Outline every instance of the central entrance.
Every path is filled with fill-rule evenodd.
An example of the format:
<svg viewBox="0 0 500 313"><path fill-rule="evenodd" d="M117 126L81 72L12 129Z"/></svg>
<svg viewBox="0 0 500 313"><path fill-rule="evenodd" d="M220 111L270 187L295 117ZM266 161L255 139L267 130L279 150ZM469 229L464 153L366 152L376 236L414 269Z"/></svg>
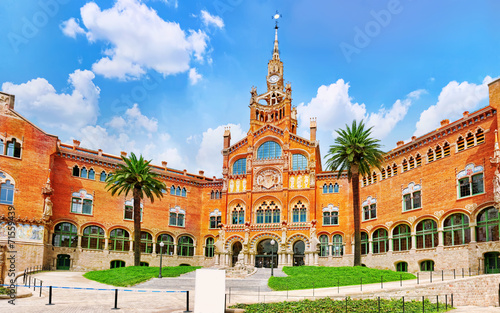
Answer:
<svg viewBox="0 0 500 313"><path fill-rule="evenodd" d="M301 266L305 264L304 262L305 244L303 241L299 240L300 241L296 241L293 246L293 266Z"/></svg>
<svg viewBox="0 0 500 313"><path fill-rule="evenodd" d="M271 239L264 239L258 243L257 248L257 254L255 257L255 267L260 268L264 267L265 268L270 268L272 263L274 268L277 268L278 264L277 248L278 244L276 241L273 247L271 244ZM275 260L272 262L272 258Z"/></svg>
<svg viewBox="0 0 500 313"><path fill-rule="evenodd" d="M489 252L484 254L485 273L488 274L496 273L500 273L500 264L499 259L500 253L498 252Z"/></svg>
<svg viewBox="0 0 500 313"><path fill-rule="evenodd" d="M230 266L234 267L238 260L239 253L240 253L242 249L242 245L241 242L237 241L233 244L232 249L232 265Z"/></svg>
<svg viewBox="0 0 500 313"><path fill-rule="evenodd" d="M59 270L69 270L70 266L70 255L64 254L60 254L58 255L57 256L57 260L56 269Z"/></svg>

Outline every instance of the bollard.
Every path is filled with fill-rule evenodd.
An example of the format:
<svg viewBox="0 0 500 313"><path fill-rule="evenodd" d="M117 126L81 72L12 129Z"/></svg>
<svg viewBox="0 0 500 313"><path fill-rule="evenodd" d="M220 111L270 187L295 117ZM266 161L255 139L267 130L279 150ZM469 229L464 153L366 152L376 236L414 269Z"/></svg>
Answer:
<svg viewBox="0 0 500 313"><path fill-rule="evenodd" d="M423 295L422 298L422 312L425 312L425 300Z"/></svg>
<svg viewBox="0 0 500 313"><path fill-rule="evenodd" d="M118 289L115 289L115 295L114 308L111 309L116 310L120 309L117 307L118 297Z"/></svg>
<svg viewBox="0 0 500 313"><path fill-rule="evenodd" d="M348 299L349 298L345 297L346 304L345 309L346 307L346 313L348 313Z"/></svg>
<svg viewBox="0 0 500 313"><path fill-rule="evenodd" d="M480 263L478 266L478 275L480 275Z"/></svg>
<svg viewBox="0 0 500 313"><path fill-rule="evenodd" d="M36 278L34 278L33 281L33 286L34 290L33 288L34 292L36 288Z"/></svg>
<svg viewBox="0 0 500 313"><path fill-rule="evenodd" d="M381 276L381 289L383 289L383 276Z"/></svg>
<svg viewBox="0 0 500 313"><path fill-rule="evenodd" d="M471 275L471 268L469 266L469 278Z"/></svg>
<svg viewBox="0 0 500 313"><path fill-rule="evenodd" d="M402 285L402 274L400 274L400 288Z"/></svg>
<svg viewBox="0 0 500 313"><path fill-rule="evenodd" d="M444 270L442 270L442 281L444 281Z"/></svg>
<svg viewBox="0 0 500 313"><path fill-rule="evenodd" d="M432 273L433 273L431 270L430 275L430 283L432 283Z"/></svg>
<svg viewBox="0 0 500 313"><path fill-rule="evenodd" d="M462 278L464 278L464 268L462 268Z"/></svg>
<svg viewBox="0 0 500 313"><path fill-rule="evenodd" d="M455 270L454 268L453 271L454 279L456 279L456 275Z"/></svg>
<svg viewBox="0 0 500 313"><path fill-rule="evenodd" d="M417 284L419 284L419 272L417 272Z"/></svg>
<svg viewBox="0 0 500 313"><path fill-rule="evenodd" d="M39 297L41 297L42 291L42 287L43 281L40 281L40 284Z"/></svg>
<svg viewBox="0 0 500 313"><path fill-rule="evenodd" d="M31 288L31 276L28 276L28 288Z"/></svg>
<svg viewBox="0 0 500 313"><path fill-rule="evenodd" d="M53 305L52 302L52 286L49 286L49 303L45 305Z"/></svg>
<svg viewBox="0 0 500 313"><path fill-rule="evenodd" d="M403 313L405 312L405 306L404 295L402 298L402 303L403 301L402 305L403 303L402 309L403 307Z"/></svg>
<svg viewBox="0 0 500 313"><path fill-rule="evenodd" d="M445 309L447 310L448 307L447 294L445 294Z"/></svg>
<svg viewBox="0 0 500 313"><path fill-rule="evenodd" d="M380 313L380 295L378 298L378 312Z"/></svg>
<svg viewBox="0 0 500 313"><path fill-rule="evenodd" d="M437 295L436 298L437 302L436 300L436 309L439 313L439 295Z"/></svg>
<svg viewBox="0 0 500 313"><path fill-rule="evenodd" d="M186 311L182 312L184 313L188 313L193 312L189 310L189 290L187 290L186 293ZM226 309L226 305L225 303L225 307Z"/></svg>
<svg viewBox="0 0 500 313"><path fill-rule="evenodd" d="M360 279L360 288L362 292L362 276Z"/></svg>
<svg viewBox="0 0 500 313"><path fill-rule="evenodd" d="M451 305L453 308L453 292L451 295Z"/></svg>

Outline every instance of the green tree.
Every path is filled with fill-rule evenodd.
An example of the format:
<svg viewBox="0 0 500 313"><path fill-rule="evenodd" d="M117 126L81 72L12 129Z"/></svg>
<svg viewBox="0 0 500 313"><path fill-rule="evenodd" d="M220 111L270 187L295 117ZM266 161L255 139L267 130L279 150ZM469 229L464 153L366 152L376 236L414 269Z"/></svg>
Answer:
<svg viewBox="0 0 500 313"><path fill-rule="evenodd" d="M124 193L126 197L131 191L133 198L134 239L134 266L140 266L141 228L141 211L140 206L141 200L145 197L149 198L152 204L154 202L155 196L162 199L163 195L162 190L165 190L165 184L157 179L159 175L151 171L150 161L146 161L141 155L138 159L135 154L131 153L130 157L121 157L125 164L119 164L119 168L113 172L106 179L107 184L106 189L111 192L111 195L120 195Z"/></svg>
<svg viewBox="0 0 500 313"><path fill-rule="evenodd" d="M375 167L380 168L384 158L384 152L380 150L380 144L378 139L371 138L371 134L372 126L366 130L362 120L358 125L354 119L351 128L346 124L346 129L337 130L338 136L330 147L327 155L326 166L327 170L338 171L338 179L346 171L351 186L353 198L352 203L354 222L354 238L355 242L354 253L354 266L361 266L361 244L360 221L361 214L360 205L359 182L359 176L370 175L370 169Z"/></svg>

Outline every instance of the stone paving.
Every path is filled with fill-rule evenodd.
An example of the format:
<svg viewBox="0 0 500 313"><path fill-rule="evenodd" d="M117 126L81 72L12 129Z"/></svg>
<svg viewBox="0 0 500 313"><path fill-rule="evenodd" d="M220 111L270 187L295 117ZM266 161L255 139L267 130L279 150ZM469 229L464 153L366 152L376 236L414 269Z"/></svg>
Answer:
<svg viewBox="0 0 500 313"><path fill-rule="evenodd" d="M114 306L114 290L104 291L61 289L53 289L52 306L48 306L48 285L71 287L114 289L114 287L88 280L83 277L81 272L58 271L40 273L33 276L44 281L43 295L39 298L39 288L36 288L32 297L15 300L16 306L11 305L5 300L0 300L0 312L27 312L31 313L42 312L110 312ZM399 287L400 282L384 283L384 290L380 289L380 284L364 285L362 293L359 286L351 286L336 288L324 288L311 290L279 291L271 291L267 286L267 280L270 275L270 269L259 269L255 274L243 279L226 279L226 288L228 296L228 302L234 303L239 302L249 303L319 298L327 296L333 297L360 296L367 292L371 293ZM186 293L159 293L151 291L166 290L178 291L185 290L190 290L190 309L193 310L194 298L195 272L192 272L177 278L155 278L131 288L119 288L118 305L121 312L183 312L186 308ZM460 307L451 312L458 313L487 313L500 312L500 308L490 307ZM287 276L279 269L274 269L274 276ZM411 281L403 281L404 286L416 285L416 280ZM138 290L144 290L149 292L138 292ZM421 279L421 283L425 283L425 279ZM126 289L135 291L122 291Z"/></svg>

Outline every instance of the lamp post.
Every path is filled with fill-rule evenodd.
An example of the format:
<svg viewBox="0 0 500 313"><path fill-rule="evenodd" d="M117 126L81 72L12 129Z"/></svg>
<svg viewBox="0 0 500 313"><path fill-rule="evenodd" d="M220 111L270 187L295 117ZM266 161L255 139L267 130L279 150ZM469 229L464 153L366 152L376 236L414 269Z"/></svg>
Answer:
<svg viewBox="0 0 500 313"><path fill-rule="evenodd" d="M164 242L162 241L159 243L160 247L160 263L159 274L158 278L162 278L162 252L164 244Z"/></svg>
<svg viewBox="0 0 500 313"><path fill-rule="evenodd" d="M273 238L270 243L271 245L272 258L271 261L271 276L275 276L273 275L274 261L274 246L276 242Z"/></svg>

